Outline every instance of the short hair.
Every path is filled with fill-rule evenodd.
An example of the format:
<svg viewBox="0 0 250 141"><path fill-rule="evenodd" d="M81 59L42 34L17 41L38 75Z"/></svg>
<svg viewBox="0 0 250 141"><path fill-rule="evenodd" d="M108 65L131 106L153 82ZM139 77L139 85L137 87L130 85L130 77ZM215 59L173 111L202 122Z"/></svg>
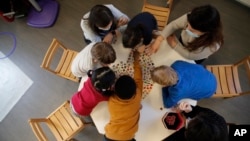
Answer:
<svg viewBox="0 0 250 141"><path fill-rule="evenodd" d="M119 77L116 82L114 88L115 86L115 94L121 99L122 99L126 100L131 98L135 95L136 91L136 84L134 79L128 75L123 75Z"/></svg>
<svg viewBox="0 0 250 141"><path fill-rule="evenodd" d="M92 31L95 31L93 32L98 33L98 28L96 27L105 27L112 21L114 23L115 23L115 19L114 16L109 8L103 5L98 4L93 7L92 8L90 11L89 17L88 19L88 23Z"/></svg>
<svg viewBox="0 0 250 141"><path fill-rule="evenodd" d="M167 86L171 86L177 83L178 79L178 77L176 71L170 67L168 66L162 65L160 66L159 66L155 68L151 71L151 77L153 81L161 85Z"/></svg>
<svg viewBox="0 0 250 141"><path fill-rule="evenodd" d="M99 42L95 44L94 44L92 48L91 49L91 54L93 58L93 59L97 59L100 63L105 64L109 64L113 63L116 59L116 53L112 46L109 44L105 42Z"/></svg>
<svg viewBox="0 0 250 141"><path fill-rule="evenodd" d="M139 25L132 27L128 25L126 29L123 34L122 39L123 46L126 48L130 48L134 49L136 45L138 45L141 41L141 40L143 37L142 29L142 25L139 24Z"/></svg>
<svg viewBox="0 0 250 141"><path fill-rule="evenodd" d="M228 141L228 132L227 125L224 119L224 118L219 115L216 115L212 117L204 113L201 113L197 115L192 119L190 121L185 132L185 134L187 141Z"/></svg>
<svg viewBox="0 0 250 141"><path fill-rule="evenodd" d="M112 87L116 79L116 76L114 72L108 67L102 67L94 70L90 70L88 71L88 75L91 79L92 85L94 86L96 90L100 92L105 96L109 96L113 94Z"/></svg>

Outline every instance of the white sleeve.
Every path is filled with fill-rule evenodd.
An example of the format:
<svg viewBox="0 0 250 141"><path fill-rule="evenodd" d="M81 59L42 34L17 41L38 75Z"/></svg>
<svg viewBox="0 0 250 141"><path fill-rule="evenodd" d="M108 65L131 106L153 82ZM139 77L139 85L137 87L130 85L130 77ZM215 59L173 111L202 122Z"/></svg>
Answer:
<svg viewBox="0 0 250 141"><path fill-rule="evenodd" d="M86 75L88 71L88 70L93 69L93 64L92 60L91 49L95 43L96 42L92 43L91 43L88 45L78 53L72 62L71 69L72 73L77 77L82 77Z"/></svg>
<svg viewBox="0 0 250 141"><path fill-rule="evenodd" d="M106 4L108 5L104 5L109 8L114 16L115 19L118 19L122 17L126 17L128 19L130 18L125 14L123 13L111 4Z"/></svg>
<svg viewBox="0 0 250 141"><path fill-rule="evenodd" d="M187 19L187 14L184 14L184 15L180 17L166 25L161 33L164 38L165 36L165 38L172 34L176 31L180 29L184 29L188 22Z"/></svg>
<svg viewBox="0 0 250 141"><path fill-rule="evenodd" d="M90 40L92 42L98 42L102 41L100 37L101 36L99 36L92 31L88 24L88 22L89 12L85 14L81 20L80 25L84 35L86 39Z"/></svg>

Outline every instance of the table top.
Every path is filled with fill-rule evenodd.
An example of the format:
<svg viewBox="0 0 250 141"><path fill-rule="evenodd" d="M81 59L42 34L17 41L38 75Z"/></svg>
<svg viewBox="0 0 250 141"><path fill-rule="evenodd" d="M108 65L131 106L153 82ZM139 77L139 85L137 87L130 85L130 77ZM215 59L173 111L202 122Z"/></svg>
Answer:
<svg viewBox="0 0 250 141"><path fill-rule="evenodd" d="M175 130L166 129L162 121L163 116L168 112L171 112L171 109L167 109L163 107L162 92L162 86L158 84L154 83L152 84L152 88L146 96L142 101L142 108L140 112L139 128L134 138L139 141L159 141L163 139L172 134ZM171 65L174 61L179 60L183 60L189 62L194 63L194 61L186 59L179 54L174 50L170 48L165 39L161 44L161 45L158 51L154 54L150 56L151 59L155 67L161 65ZM99 133L103 134L105 133L104 129L105 125L109 122L110 117L108 113L109 113L107 106L107 102L105 101L100 103L92 110L91 116L94 122ZM131 49L127 49L123 47L121 42L121 38L118 38L116 43L112 44L115 50L117 55L117 60L109 67L113 68L119 64L125 66L126 64L130 65L131 62L128 61L131 51ZM188 99L184 99L189 102L193 105L196 105L197 101ZM82 87L82 83L87 79L83 77L79 86L79 91Z"/></svg>

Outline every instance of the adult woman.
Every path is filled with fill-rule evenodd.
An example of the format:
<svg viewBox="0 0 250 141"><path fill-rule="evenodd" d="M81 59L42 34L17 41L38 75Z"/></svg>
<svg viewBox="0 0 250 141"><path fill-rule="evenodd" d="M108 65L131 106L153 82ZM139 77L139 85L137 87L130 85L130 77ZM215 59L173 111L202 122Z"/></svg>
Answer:
<svg viewBox="0 0 250 141"><path fill-rule="evenodd" d="M92 8L90 12L86 13L81 21L81 28L82 28L86 43L103 41L108 43L112 43L113 40L119 32L121 32L123 24L124 25L126 25L129 20L128 16L124 14L116 8L111 4L107 5L96 5Z"/></svg>
<svg viewBox="0 0 250 141"><path fill-rule="evenodd" d="M159 47L161 41L165 38L167 38L168 44L174 49L187 59L194 60L198 63L200 63L214 53L221 47L223 43L222 26L219 13L216 8L210 5L200 6L195 8L190 12L173 21L166 26L162 32L161 36L157 37L156 41L154 43L149 51L151 53L156 52ZM174 32L180 29L182 29L181 35L179 40L175 37Z"/></svg>

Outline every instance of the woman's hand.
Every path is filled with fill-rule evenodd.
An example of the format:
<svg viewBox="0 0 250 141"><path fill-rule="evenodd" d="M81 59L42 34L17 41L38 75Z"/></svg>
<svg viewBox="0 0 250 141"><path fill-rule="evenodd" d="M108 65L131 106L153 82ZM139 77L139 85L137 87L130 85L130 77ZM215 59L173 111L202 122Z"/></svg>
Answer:
<svg viewBox="0 0 250 141"><path fill-rule="evenodd" d="M119 19L117 24L117 28L118 27L122 26L128 23L128 18L127 18L123 16L120 18Z"/></svg>
<svg viewBox="0 0 250 141"><path fill-rule="evenodd" d="M160 46L160 45L164 38L163 36L158 36L152 44L148 47L147 46L146 52L148 55L152 55L152 54L157 52Z"/></svg>
<svg viewBox="0 0 250 141"><path fill-rule="evenodd" d="M175 35L173 34L167 37L167 41L171 48L175 48L177 44L177 39Z"/></svg>

